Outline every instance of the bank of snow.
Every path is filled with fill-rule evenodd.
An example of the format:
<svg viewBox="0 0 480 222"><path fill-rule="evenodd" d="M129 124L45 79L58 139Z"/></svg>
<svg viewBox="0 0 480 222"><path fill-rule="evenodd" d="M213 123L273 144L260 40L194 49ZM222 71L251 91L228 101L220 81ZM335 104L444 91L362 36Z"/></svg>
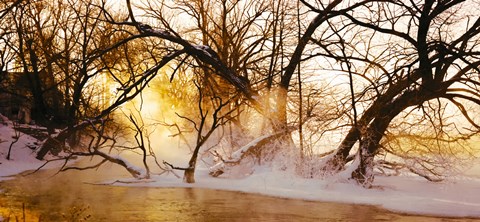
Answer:
<svg viewBox="0 0 480 222"><path fill-rule="evenodd" d="M321 201L376 205L395 212L413 214L449 217L469 217L480 218L480 179L470 177L453 179L437 183L429 182L417 176L407 176L387 177L377 176L374 185L374 189L365 189L355 185L350 181L336 177L323 180L302 178L286 172L267 168L257 168L253 174L247 177L234 179L230 178L214 178L208 175L208 169L204 168L197 171L195 184L187 184L171 174L167 176L155 176L146 183L116 183L114 185L160 187L184 187L205 188L237 191L267 195L276 197L302 199L313 201ZM128 178L123 182L129 182Z"/></svg>
<svg viewBox="0 0 480 222"><path fill-rule="evenodd" d="M0 181L6 179L10 176L18 174L27 170L36 169L41 166L45 162L36 159L35 156L36 155L35 151L28 147L34 147L35 143L39 142L38 140L26 134L15 131L13 127L13 123L5 117L0 114ZM14 141L11 149L10 160L6 160L10 146ZM18 137L18 141L14 142L16 140L16 137ZM28 126L31 127L37 127L35 126Z"/></svg>

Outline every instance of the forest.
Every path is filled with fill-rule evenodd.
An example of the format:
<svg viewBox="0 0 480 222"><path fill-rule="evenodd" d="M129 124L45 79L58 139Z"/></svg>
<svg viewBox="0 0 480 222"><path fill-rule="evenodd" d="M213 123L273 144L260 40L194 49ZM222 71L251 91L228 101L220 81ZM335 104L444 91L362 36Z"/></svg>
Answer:
<svg viewBox="0 0 480 222"><path fill-rule="evenodd" d="M229 0L140 0L136 1L82 0L2 0L0 6L0 114L16 120L18 126L28 124L45 127L44 139L34 147L38 159L44 159L46 155L58 156L45 162L64 162L61 171L95 169L107 163L119 164L137 179L149 178L152 172L182 173L185 183L195 183L195 171L200 163L208 166L212 177L222 177L231 169L275 164L279 169L288 170L306 178L319 178L347 172L351 180L363 187L370 187L376 175L416 174L430 181L440 181L457 171L459 166L474 159L478 152L470 141L480 133L480 0L259 0L251 1ZM180 164L166 161L160 153L178 149L155 139L160 132L189 150L186 163ZM79 167L68 163L80 157L95 157L88 166ZM135 160L121 157L125 152L135 156Z"/></svg>

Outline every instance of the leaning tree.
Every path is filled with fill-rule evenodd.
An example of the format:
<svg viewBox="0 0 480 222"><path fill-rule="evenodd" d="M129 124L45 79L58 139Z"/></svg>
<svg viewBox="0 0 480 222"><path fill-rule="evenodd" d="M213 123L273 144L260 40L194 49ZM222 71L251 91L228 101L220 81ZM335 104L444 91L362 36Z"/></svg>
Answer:
<svg viewBox="0 0 480 222"><path fill-rule="evenodd" d="M470 1L427 1L369 1L354 11L335 11L341 15L335 20L329 21L331 29L337 33L328 38L314 40L320 47L319 54L339 61L345 64L342 70L350 76L355 76L355 81L350 82L352 92L352 109L361 107L362 111L356 116L353 124L325 168L330 171L337 171L344 168L347 159L355 144L359 142L358 159L358 166L352 173L352 177L362 184L369 184L373 179L374 158L381 150L387 132L391 138L399 121L413 125L424 120L432 127L426 128L433 131L429 134L423 134L422 130L410 131L409 134L438 141L451 142L467 139L478 133L479 128L478 121L469 107L476 107L480 106L479 81L479 46L480 18L470 9L478 7L478 2ZM455 107L468 124L456 127L457 123L450 118ZM337 48L330 46L332 41L337 42Z"/></svg>

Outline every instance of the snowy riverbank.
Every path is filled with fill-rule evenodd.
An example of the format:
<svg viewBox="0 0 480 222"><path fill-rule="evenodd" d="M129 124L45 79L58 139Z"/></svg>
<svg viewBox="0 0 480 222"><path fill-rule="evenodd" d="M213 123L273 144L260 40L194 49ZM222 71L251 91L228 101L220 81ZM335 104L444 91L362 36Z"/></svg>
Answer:
<svg viewBox="0 0 480 222"><path fill-rule="evenodd" d="M166 187L194 187L238 191L261 194L286 198L295 198L316 201L328 201L348 203L377 205L396 212L451 217L471 217L480 218L480 161L463 176L458 176L442 182L437 183L429 182L422 178L415 176L377 177L374 184L376 188L366 189L359 187L340 177L332 177L324 180L299 178L292 173L278 170L268 167L257 167L252 175L242 178L213 178L208 175L208 169L200 167L196 175L196 184L186 184L180 179L171 174L158 176L154 174L151 180L138 183L114 183L114 185L131 186ZM34 143L36 139L24 134L20 136L18 141L12 147L11 160L6 160L5 158L15 133L10 124L0 124L0 180L4 180L8 176L39 167L44 162L35 159L35 153L26 145ZM122 182L134 181L134 179L123 178Z"/></svg>
<svg viewBox="0 0 480 222"><path fill-rule="evenodd" d="M196 184L187 184L173 176L155 176L146 183L114 183L115 185L128 186L171 187L194 187L247 192L285 198L291 198L307 200L376 205L395 212L413 214L449 217L469 217L480 218L480 179L467 177L454 179L437 183L429 182L422 178L414 176L382 177L377 177L374 184L376 188L370 189L364 189L345 180L332 178L326 180L306 179L282 172L276 172L267 168L262 170L258 170L248 177L240 179L213 178L209 176L207 169L200 169L197 174ZM128 179L122 182L134 182Z"/></svg>
<svg viewBox="0 0 480 222"><path fill-rule="evenodd" d="M45 161L40 161L35 158L35 151L30 148L34 143L38 142L38 140L28 135L14 130L12 122L5 117L0 114L0 180L4 180L6 176L14 175L22 172L27 170L36 169L42 165ZM10 160L7 160L7 157L10 147L11 146Z"/></svg>

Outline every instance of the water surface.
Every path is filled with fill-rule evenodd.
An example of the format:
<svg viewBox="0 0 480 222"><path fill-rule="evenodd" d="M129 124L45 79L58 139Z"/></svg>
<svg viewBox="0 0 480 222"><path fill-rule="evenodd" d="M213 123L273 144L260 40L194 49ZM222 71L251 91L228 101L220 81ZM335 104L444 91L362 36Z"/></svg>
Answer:
<svg viewBox="0 0 480 222"><path fill-rule="evenodd" d="M397 214L373 206L348 204L317 202L277 198L259 195L237 192L192 188L164 188L122 187L90 184L100 181L106 177L116 177L106 171L101 173L94 171L70 171L53 176L54 170L37 172L33 175L24 177L18 177L12 180L0 182L0 215L4 220L17 221L23 221L24 214L27 221L179 221L478 221L473 219L464 219L440 218Z"/></svg>

